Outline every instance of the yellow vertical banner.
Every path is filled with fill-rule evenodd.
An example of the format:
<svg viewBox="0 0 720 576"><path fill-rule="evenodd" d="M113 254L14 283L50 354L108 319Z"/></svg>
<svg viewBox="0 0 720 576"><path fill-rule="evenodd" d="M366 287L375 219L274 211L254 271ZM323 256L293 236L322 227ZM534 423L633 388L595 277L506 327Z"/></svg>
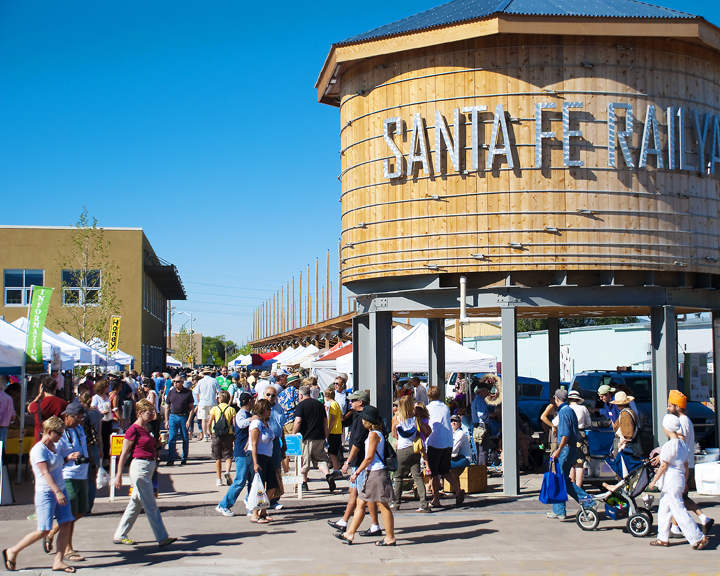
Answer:
<svg viewBox="0 0 720 576"><path fill-rule="evenodd" d="M118 352L119 334L120 330L121 316L112 316L110 330L108 338L108 345L107 352Z"/></svg>

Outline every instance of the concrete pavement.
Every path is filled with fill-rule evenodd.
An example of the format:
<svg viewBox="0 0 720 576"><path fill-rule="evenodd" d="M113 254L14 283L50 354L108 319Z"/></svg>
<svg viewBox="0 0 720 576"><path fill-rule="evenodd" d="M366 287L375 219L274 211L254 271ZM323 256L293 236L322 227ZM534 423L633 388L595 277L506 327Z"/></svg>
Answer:
<svg viewBox="0 0 720 576"><path fill-rule="evenodd" d="M711 538L711 546L703 551L693 551L685 541L668 549L649 547L649 539L637 539L623 532L624 522L603 519L595 532L582 532L574 521L549 520L544 516L548 508L537 501L540 475L522 476L524 491L522 498L505 498L499 491L500 479L492 479L489 496L469 496L461 509L451 508L452 499L445 499L447 506L431 514L415 513L413 503L405 503L395 516L398 547L375 548L375 539L357 537L355 545L347 546L336 540L326 520L339 518L345 506L347 481L339 481L340 494L331 495L316 470L310 491L302 501L289 497L284 498L285 509L273 513L277 521L266 525L251 524L240 501L234 511L240 515L226 519L213 510L228 488L215 486L214 462L209 459L210 443L191 442L191 462L185 467L162 468L160 504L168 531L181 539L166 550L159 551L145 517L141 516L130 536L139 542L136 547L114 546L111 539L127 500L125 487L116 502L110 503L104 490L91 516L78 521L75 538L76 547L86 556L87 562L75 564L83 572L102 569L104 574L128 574L149 569L158 574L323 574L457 574L719 574L720 556L717 552L717 528ZM6 548L35 527L35 523L24 518L34 510L31 503L0 507L0 547ZM26 573L48 572L51 561L38 543L20 555L18 567ZM720 508L713 499L698 497L709 516L720 517Z"/></svg>

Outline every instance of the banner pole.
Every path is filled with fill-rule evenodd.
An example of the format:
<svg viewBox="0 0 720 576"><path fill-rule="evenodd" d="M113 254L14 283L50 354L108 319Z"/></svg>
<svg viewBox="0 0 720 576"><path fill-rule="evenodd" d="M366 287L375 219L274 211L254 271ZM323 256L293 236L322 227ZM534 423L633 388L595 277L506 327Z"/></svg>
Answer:
<svg viewBox="0 0 720 576"><path fill-rule="evenodd" d="M27 400L27 388L25 366L23 365L21 369L21 387L20 432L19 446L18 463L18 471L17 484L21 484L22 470L23 448L23 444L25 428L25 416L26 410L25 408Z"/></svg>

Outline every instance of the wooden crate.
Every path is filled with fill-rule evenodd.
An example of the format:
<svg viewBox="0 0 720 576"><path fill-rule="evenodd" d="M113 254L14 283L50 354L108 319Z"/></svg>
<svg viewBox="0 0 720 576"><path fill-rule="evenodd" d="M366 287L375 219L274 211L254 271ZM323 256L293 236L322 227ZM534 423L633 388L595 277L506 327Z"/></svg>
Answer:
<svg viewBox="0 0 720 576"><path fill-rule="evenodd" d="M473 465L463 469L452 469L451 471L458 479L461 487L466 493L471 494L479 493L487 491L487 465ZM445 479L444 484L444 490L448 493L452 491L450 484Z"/></svg>

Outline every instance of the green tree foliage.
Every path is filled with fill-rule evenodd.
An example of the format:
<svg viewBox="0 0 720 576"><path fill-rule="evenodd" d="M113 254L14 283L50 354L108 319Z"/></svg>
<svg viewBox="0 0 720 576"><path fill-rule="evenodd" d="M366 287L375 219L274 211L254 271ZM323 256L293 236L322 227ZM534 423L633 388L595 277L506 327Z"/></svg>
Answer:
<svg viewBox="0 0 720 576"><path fill-rule="evenodd" d="M202 362L205 364L211 364L218 365L225 364L226 356L229 360L237 351L238 347L233 341L226 339L223 334L218 336L203 336Z"/></svg>
<svg viewBox="0 0 720 576"><path fill-rule="evenodd" d="M108 337L111 315L121 314L123 303L116 295L116 289L121 278L119 266L109 257L109 241L105 239L103 229L98 227L96 218L89 219L87 208L83 206L83 211L75 227L70 246L60 251L56 260L61 270L61 288L59 296L62 307L59 311L51 307L50 316L56 327L86 343L97 337L104 340Z"/></svg>
<svg viewBox="0 0 720 576"><path fill-rule="evenodd" d="M637 317L633 316L629 317L573 318L561 319L559 320L560 329L594 326L624 324L635 323L639 321ZM548 330L548 324L547 319L517 319L517 332L530 332Z"/></svg>
<svg viewBox="0 0 720 576"><path fill-rule="evenodd" d="M197 352L194 340L191 335L183 325L175 338L175 358L184 364L193 364L196 362Z"/></svg>

